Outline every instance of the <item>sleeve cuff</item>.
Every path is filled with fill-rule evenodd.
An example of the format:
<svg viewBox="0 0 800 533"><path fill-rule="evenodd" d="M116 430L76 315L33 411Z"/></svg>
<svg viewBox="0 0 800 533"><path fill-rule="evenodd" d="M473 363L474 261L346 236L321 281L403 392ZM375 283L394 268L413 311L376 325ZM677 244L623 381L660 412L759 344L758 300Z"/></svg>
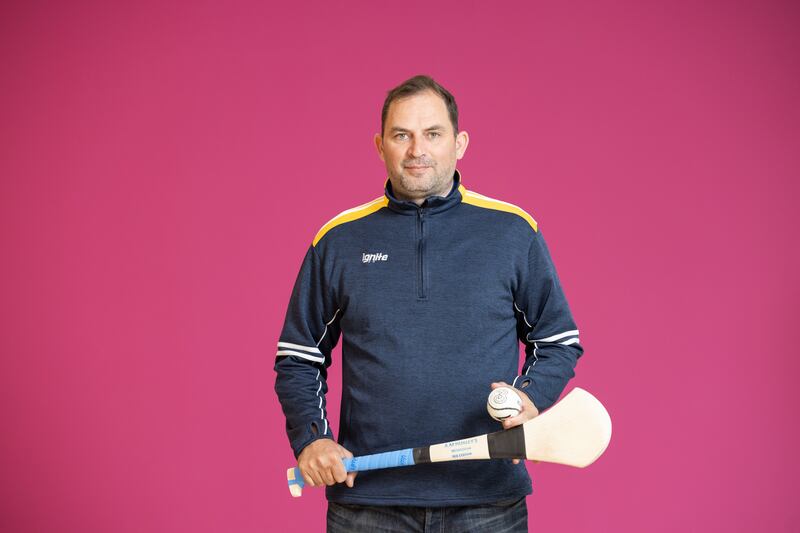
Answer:
<svg viewBox="0 0 800 533"><path fill-rule="evenodd" d="M516 377L513 383L513 387L527 395L540 413L549 406L544 403L542 397L536 393L533 379L529 376L521 375Z"/></svg>
<svg viewBox="0 0 800 533"><path fill-rule="evenodd" d="M326 420L313 420L308 423L293 429L289 430L289 434L290 442L296 459L305 447L317 440L325 438L335 440L331 429Z"/></svg>

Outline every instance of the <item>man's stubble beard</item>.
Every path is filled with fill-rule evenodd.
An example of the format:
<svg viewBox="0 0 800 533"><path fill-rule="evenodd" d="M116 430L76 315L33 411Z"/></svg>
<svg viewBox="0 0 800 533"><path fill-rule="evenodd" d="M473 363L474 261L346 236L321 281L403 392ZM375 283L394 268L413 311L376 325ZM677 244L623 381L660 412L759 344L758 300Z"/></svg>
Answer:
<svg viewBox="0 0 800 533"><path fill-rule="evenodd" d="M405 196L409 196L414 199L426 198L434 195L441 196L446 196L450 191L455 170L455 165L441 172L437 172L438 168L434 166L432 175L424 179L416 178L412 176L398 175L392 172L388 172L392 183L399 183L402 189L401 191L396 191Z"/></svg>

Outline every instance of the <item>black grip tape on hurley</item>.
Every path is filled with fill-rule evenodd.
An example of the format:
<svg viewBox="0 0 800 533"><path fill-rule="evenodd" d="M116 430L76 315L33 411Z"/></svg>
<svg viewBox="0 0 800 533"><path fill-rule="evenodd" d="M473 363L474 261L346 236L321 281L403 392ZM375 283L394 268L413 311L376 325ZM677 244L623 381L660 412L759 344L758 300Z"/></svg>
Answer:
<svg viewBox="0 0 800 533"><path fill-rule="evenodd" d="M526 459L525 443L523 426L519 425L507 430L491 433L487 435L489 454L491 458Z"/></svg>
<svg viewBox="0 0 800 533"><path fill-rule="evenodd" d="M430 456L430 447L426 446L427 447L422 447L414 448L413 451L414 464L431 463Z"/></svg>

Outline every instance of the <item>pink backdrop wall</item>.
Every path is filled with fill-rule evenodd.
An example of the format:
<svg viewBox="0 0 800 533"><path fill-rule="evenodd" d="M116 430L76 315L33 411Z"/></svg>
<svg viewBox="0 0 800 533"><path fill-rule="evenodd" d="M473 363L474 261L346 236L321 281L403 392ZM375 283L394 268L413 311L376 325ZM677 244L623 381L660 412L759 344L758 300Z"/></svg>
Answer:
<svg viewBox="0 0 800 533"><path fill-rule="evenodd" d="M588 470L529 464L536 490L528 500L532 531L797 531L798 403L792 386L800 368L795 340L799 258L796 234L800 135L797 6L790 2L244 2L5 2L0 10L0 235L3 241L0 286L0 531L16 532L321 531L325 506L321 490L291 501L285 487L285 470L292 462L270 370L285 307L301 257L317 229L337 212L380 195L384 172L371 144L385 90L415 73L430 73L455 93L472 143L461 167L466 187L519 204L541 222L587 348L573 383L593 391L612 412L615 434L606 455ZM338 397L330 395L331 419L338 420ZM338 392L339 367L335 362L330 386Z"/></svg>

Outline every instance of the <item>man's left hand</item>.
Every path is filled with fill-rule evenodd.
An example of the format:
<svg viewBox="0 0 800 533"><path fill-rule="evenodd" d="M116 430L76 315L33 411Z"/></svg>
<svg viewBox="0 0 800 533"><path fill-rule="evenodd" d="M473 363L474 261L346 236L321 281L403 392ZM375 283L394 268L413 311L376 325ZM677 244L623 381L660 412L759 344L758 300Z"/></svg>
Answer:
<svg viewBox="0 0 800 533"><path fill-rule="evenodd" d="M500 387L507 387L513 389L521 399L522 403L522 407L520 413L513 417L508 418L502 421L503 429L509 429L519 425L538 416L539 412L527 394L514 388L510 385L502 381L491 383L491 389L493 390ZM515 458L512 463L517 464L521 461Z"/></svg>

